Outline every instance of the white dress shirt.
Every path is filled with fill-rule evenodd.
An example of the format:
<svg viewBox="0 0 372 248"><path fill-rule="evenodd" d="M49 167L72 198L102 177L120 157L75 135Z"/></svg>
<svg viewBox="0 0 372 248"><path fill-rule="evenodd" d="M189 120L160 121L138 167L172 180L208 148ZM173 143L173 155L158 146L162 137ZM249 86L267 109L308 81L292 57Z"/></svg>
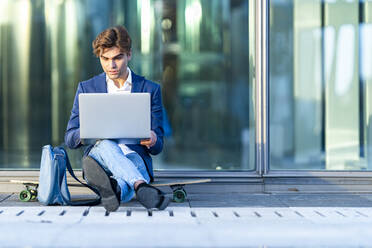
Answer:
<svg viewBox="0 0 372 248"><path fill-rule="evenodd" d="M110 79L106 74L106 77L107 89L108 93L113 94L129 94L131 93L132 83L132 78L131 71L128 66L127 68L128 76L125 82L121 88L120 86L120 88L115 85L114 81ZM118 144L125 156L126 155L130 153L132 153L135 151L131 150L128 146L126 146L124 142L119 139L118 142Z"/></svg>

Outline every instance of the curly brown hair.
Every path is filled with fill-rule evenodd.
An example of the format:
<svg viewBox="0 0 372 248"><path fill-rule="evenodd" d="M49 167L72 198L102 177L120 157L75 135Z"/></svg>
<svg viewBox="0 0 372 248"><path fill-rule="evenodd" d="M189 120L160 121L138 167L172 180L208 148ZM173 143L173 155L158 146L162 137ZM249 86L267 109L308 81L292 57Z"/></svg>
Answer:
<svg viewBox="0 0 372 248"><path fill-rule="evenodd" d="M117 47L123 52L127 53L131 51L131 39L128 32L125 27L121 26L116 26L107 29L100 33L92 43L93 51L94 54L98 57L101 55L102 51L106 48L110 48L115 46Z"/></svg>

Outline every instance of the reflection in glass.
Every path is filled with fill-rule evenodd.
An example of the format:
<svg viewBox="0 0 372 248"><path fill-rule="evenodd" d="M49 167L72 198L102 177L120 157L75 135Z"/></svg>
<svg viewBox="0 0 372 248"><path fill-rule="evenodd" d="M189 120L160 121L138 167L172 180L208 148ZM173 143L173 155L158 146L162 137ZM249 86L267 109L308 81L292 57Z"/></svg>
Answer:
<svg viewBox="0 0 372 248"><path fill-rule="evenodd" d="M254 125L252 76L254 51L248 42L254 40L254 32L248 30L255 15L249 15L249 0L212 1L206 0L141 0L137 1L65 0L2 0L0 4L0 67L1 97L0 110L1 118L0 168L39 168L41 146L50 143L56 145L62 142L78 82L89 78L101 72L99 61L92 55L91 43L97 34L107 27L123 23L128 28L133 40L133 56L130 66L132 70L162 85L165 116L165 148L163 153L155 158L155 168L160 169L254 169ZM81 151L69 151L73 165L79 167Z"/></svg>
<svg viewBox="0 0 372 248"><path fill-rule="evenodd" d="M361 170L372 169L371 136L371 78L368 72L371 67L367 66L371 52L366 42L372 34L368 27L371 22L371 1L321 1L317 0L307 1L296 0L290 1L280 1L272 0L270 12L270 134L271 141L270 148L270 169L310 169L333 170Z"/></svg>

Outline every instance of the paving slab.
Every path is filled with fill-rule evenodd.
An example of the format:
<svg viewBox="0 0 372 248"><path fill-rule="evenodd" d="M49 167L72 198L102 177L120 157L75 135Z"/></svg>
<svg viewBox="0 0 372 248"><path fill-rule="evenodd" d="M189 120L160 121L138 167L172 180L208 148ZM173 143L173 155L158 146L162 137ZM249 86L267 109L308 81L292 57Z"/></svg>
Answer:
<svg viewBox="0 0 372 248"><path fill-rule="evenodd" d="M190 203L190 207L238 207L242 206L249 207L269 207L273 206L280 207L286 207L287 205L280 199L275 197L271 194L250 194L234 193L229 194L192 194L188 196Z"/></svg>
<svg viewBox="0 0 372 248"><path fill-rule="evenodd" d="M342 194L338 193L330 194L317 194L307 193L305 194L271 194L271 196L279 201L286 206L307 207L353 207L357 206L364 207L372 207L372 194Z"/></svg>
<svg viewBox="0 0 372 248"><path fill-rule="evenodd" d="M26 206L24 205L31 206L44 206L36 200L35 201L23 202L19 200L19 195L15 193L11 194L0 194L0 206ZM77 201L81 200L94 199L95 196L93 195L74 195L73 197L72 195L72 200L76 200ZM134 201L132 201L134 202L129 204L135 204L138 202Z"/></svg>

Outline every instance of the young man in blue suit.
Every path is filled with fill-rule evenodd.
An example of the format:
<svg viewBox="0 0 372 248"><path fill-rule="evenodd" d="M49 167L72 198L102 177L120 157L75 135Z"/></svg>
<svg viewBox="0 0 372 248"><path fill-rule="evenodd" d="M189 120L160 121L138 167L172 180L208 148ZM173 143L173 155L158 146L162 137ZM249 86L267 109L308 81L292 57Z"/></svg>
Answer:
<svg viewBox="0 0 372 248"><path fill-rule="evenodd" d="M78 94L83 93L125 93L148 92L151 96L151 138L143 140L138 144L130 145L120 140L99 140L93 145L87 147L83 161L83 173L87 183L97 189L102 198L102 204L108 212L117 210L121 202L126 202L132 199L135 193L139 202L148 209L152 208L165 209L170 200L158 189L148 184L153 180L153 171L151 155L159 154L163 147L163 122L161 90L159 85L133 73L128 66L131 56L131 39L126 29L122 25L105 30L97 36L92 45L95 54L99 59L104 72L88 80L79 83L72 109L65 136L65 142L69 148L75 149L83 145L80 139L79 118L79 109ZM120 106L111 106L120 114L125 114L120 112Z"/></svg>

